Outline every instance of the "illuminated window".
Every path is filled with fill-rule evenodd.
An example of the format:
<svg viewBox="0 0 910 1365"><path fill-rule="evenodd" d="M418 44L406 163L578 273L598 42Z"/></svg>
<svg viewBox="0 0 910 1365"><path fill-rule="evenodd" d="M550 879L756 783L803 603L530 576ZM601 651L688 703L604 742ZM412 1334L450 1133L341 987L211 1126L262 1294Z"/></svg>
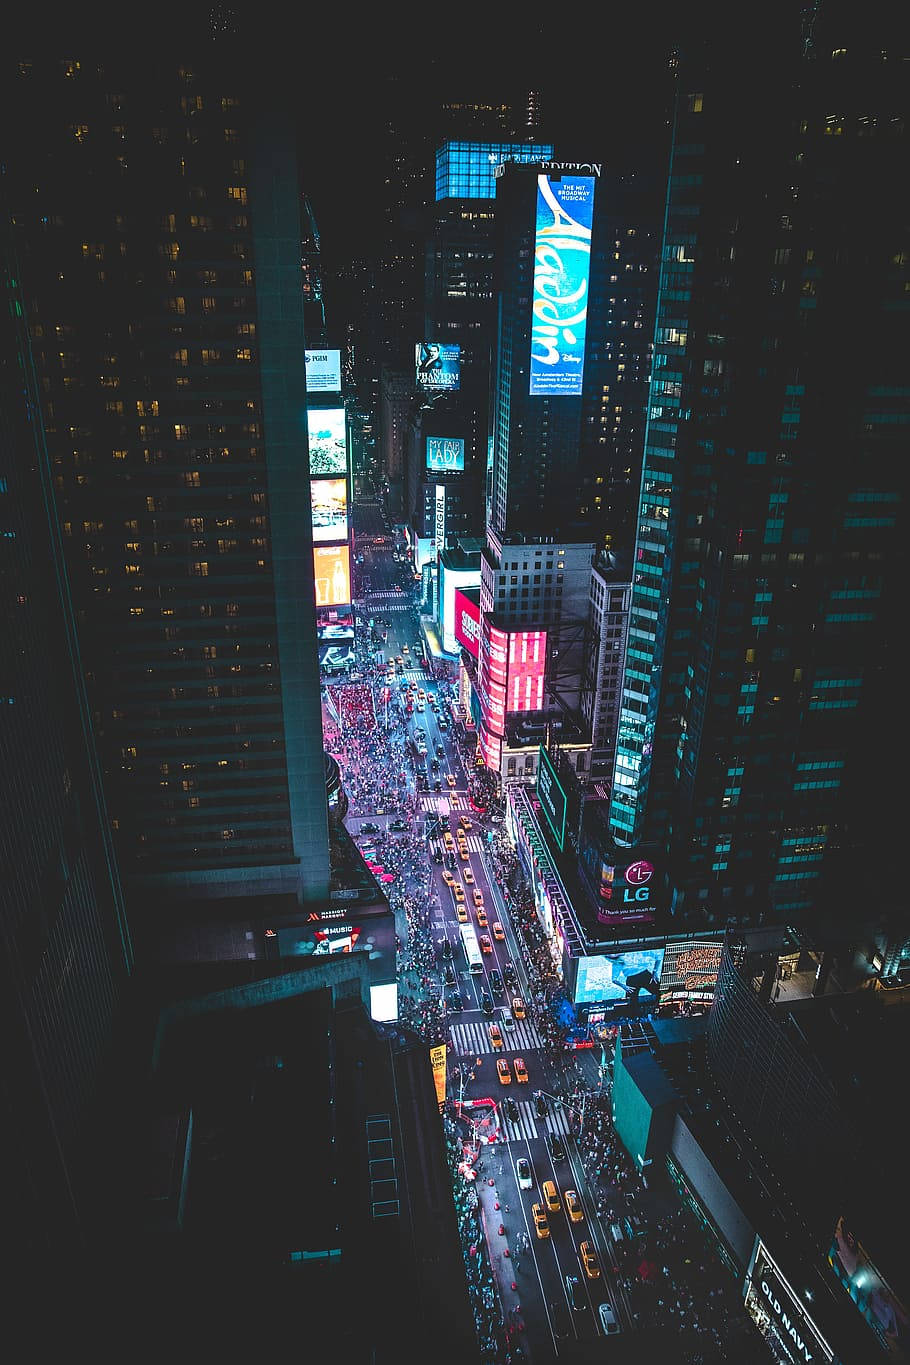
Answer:
<svg viewBox="0 0 910 1365"><path fill-rule="evenodd" d="M208 576L208 561L195 561L191 567L191 572L196 576Z"/></svg>
<svg viewBox="0 0 910 1365"><path fill-rule="evenodd" d="M247 187L243 186L231 186L227 191L229 199L240 203L246 205L248 201Z"/></svg>

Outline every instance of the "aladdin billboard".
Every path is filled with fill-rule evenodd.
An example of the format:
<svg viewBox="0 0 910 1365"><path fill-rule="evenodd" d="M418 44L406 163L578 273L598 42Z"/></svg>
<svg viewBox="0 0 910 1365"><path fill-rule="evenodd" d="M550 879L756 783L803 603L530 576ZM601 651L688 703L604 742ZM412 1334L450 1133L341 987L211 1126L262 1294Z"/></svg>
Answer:
<svg viewBox="0 0 910 1365"><path fill-rule="evenodd" d="M463 590L456 588L454 594L454 621L453 632L455 640L470 654L477 660L479 649L480 625L480 613L479 602L473 600Z"/></svg>
<svg viewBox="0 0 910 1365"><path fill-rule="evenodd" d="M446 390L455 391L460 388L460 346L423 341L416 344L416 382L418 388L428 390Z"/></svg>
<svg viewBox="0 0 910 1365"><path fill-rule="evenodd" d="M537 179L537 194L529 392L530 396L576 396L582 394L595 182L594 176L540 174Z"/></svg>
<svg viewBox="0 0 910 1365"><path fill-rule="evenodd" d="M335 474L347 475L347 454L345 412L344 408L311 408L307 412L310 477L318 477Z"/></svg>
<svg viewBox="0 0 910 1365"><path fill-rule="evenodd" d="M305 354L305 368L306 388L309 393L324 392L340 392L341 386L340 349L318 350L306 349Z"/></svg>
<svg viewBox="0 0 910 1365"><path fill-rule="evenodd" d="M426 441L426 470L437 473L450 472L463 472L465 467L465 439L439 436L427 436Z"/></svg>

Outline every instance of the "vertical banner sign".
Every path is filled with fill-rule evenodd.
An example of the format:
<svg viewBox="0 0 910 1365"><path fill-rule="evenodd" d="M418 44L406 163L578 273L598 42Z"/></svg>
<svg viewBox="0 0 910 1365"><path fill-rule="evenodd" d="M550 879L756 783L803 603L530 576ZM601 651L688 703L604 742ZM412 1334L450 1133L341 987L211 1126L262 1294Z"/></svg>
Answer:
<svg viewBox="0 0 910 1365"><path fill-rule="evenodd" d="M446 486L438 483L435 490L435 544L438 555L445 547L446 496Z"/></svg>
<svg viewBox="0 0 910 1365"><path fill-rule="evenodd" d="M446 1044L430 1047L430 1057L437 1100L441 1112L444 1107L446 1091L446 1057L447 1051Z"/></svg>
<svg viewBox="0 0 910 1365"><path fill-rule="evenodd" d="M589 176L567 176L557 180L543 174L538 176L529 392L531 396L581 395L582 391L595 179Z"/></svg>

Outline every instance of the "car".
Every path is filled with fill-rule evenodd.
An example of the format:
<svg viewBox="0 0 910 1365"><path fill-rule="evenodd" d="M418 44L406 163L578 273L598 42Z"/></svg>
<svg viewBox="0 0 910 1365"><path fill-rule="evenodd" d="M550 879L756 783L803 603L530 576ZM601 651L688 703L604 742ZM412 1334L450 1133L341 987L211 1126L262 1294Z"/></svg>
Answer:
<svg viewBox="0 0 910 1365"><path fill-rule="evenodd" d="M469 867L465 869L463 874L465 883L469 885L474 885L475 881L473 870ZM483 904L482 892L475 890L473 894L475 904ZM480 901L477 900L478 895L480 895Z"/></svg>
<svg viewBox="0 0 910 1365"><path fill-rule="evenodd" d="M441 742L437 742L435 746L435 750L437 757L444 758L445 750L443 745Z"/></svg>
<svg viewBox="0 0 910 1365"><path fill-rule="evenodd" d="M583 1220L583 1210L577 1192L571 1189L564 1191L564 1197L566 1206L566 1210L570 1221L577 1222Z"/></svg>
<svg viewBox="0 0 910 1365"><path fill-rule="evenodd" d="M538 1117L543 1118L547 1117L549 1111L546 1099L542 1092L537 1091L534 1098L535 1106L535 1111Z"/></svg>
<svg viewBox="0 0 910 1365"><path fill-rule="evenodd" d="M507 1118L511 1121L517 1123L520 1118L520 1112L516 1103L510 1096L504 1101L504 1107Z"/></svg>
<svg viewBox="0 0 910 1365"><path fill-rule="evenodd" d="M450 789L455 788L456 784L456 780L455 776L451 773L446 773L446 781Z"/></svg>
<svg viewBox="0 0 910 1365"><path fill-rule="evenodd" d="M489 973L489 979L491 988L494 995L501 996L504 989L501 975L498 970L494 969Z"/></svg>
<svg viewBox="0 0 910 1365"><path fill-rule="evenodd" d="M553 1161L558 1161L565 1160L566 1156L566 1151L559 1134L547 1133L547 1146Z"/></svg>
<svg viewBox="0 0 910 1365"><path fill-rule="evenodd" d="M550 1234L549 1226L545 1211L539 1203L534 1203L532 1206L532 1214L534 1222L536 1235L539 1239L548 1238Z"/></svg>
<svg viewBox="0 0 910 1365"><path fill-rule="evenodd" d="M464 831L469 831L473 828L473 824L470 818L463 815L460 818L460 824Z"/></svg>
<svg viewBox="0 0 910 1365"><path fill-rule="evenodd" d="M438 722L438 726L441 731L445 732L449 727L447 722L444 717L440 716Z"/></svg>
<svg viewBox="0 0 910 1365"><path fill-rule="evenodd" d="M454 871L456 866L456 861L454 852L450 851L445 851L445 862L446 866L449 870Z"/></svg>
<svg viewBox="0 0 910 1365"><path fill-rule="evenodd" d="M487 934L481 934L479 938L479 943L482 953L487 954L492 954L492 942Z"/></svg>
<svg viewBox="0 0 910 1365"><path fill-rule="evenodd" d="M409 715L413 714L414 709L412 701L409 698L406 704L406 714Z"/></svg>
<svg viewBox="0 0 910 1365"><path fill-rule="evenodd" d="M426 694L423 688L418 687L417 696L420 701L426 701Z"/></svg>
<svg viewBox="0 0 910 1365"><path fill-rule="evenodd" d="M491 1023L488 1027L489 1037L494 1050L501 1050L503 1046L503 1038L499 1026L495 1023Z"/></svg>
<svg viewBox="0 0 910 1365"><path fill-rule="evenodd" d="M609 1225L610 1234L615 1242L620 1244L624 1239L624 1233L620 1222L614 1222Z"/></svg>
<svg viewBox="0 0 910 1365"><path fill-rule="evenodd" d="M439 760L437 758L433 758L431 762L431 768L434 773L438 773L440 766Z"/></svg>
<svg viewBox="0 0 910 1365"><path fill-rule="evenodd" d="M462 861L469 861L469 853L466 846L462 846L459 850L459 854Z"/></svg>
<svg viewBox="0 0 910 1365"><path fill-rule="evenodd" d="M443 835L443 841L444 845L447 850L454 851L455 845L454 839L450 831L445 831Z"/></svg>
<svg viewBox="0 0 910 1365"><path fill-rule="evenodd" d="M433 783L433 788L435 792L441 792L441 779L438 777L436 777Z"/></svg>
<svg viewBox="0 0 910 1365"><path fill-rule="evenodd" d="M452 991L449 995L447 1003L447 1007L450 1012L460 1012L463 1008L463 998L460 992L456 991Z"/></svg>
<svg viewBox="0 0 910 1365"><path fill-rule="evenodd" d="M441 942L440 947L443 959L446 960L451 960L453 955L453 950L451 942L448 938L444 938Z"/></svg>
<svg viewBox="0 0 910 1365"><path fill-rule="evenodd" d="M400 655L395 657L395 662L399 667L403 667L404 663L404 658Z"/></svg>
<svg viewBox="0 0 910 1365"><path fill-rule="evenodd" d="M418 699L416 708L419 714L425 712L425 704L423 700Z"/></svg>
<svg viewBox="0 0 910 1365"><path fill-rule="evenodd" d="M390 822L389 829L394 832L406 832L409 828L409 822L406 820L398 818Z"/></svg>
<svg viewBox="0 0 910 1365"><path fill-rule="evenodd" d="M502 1017L502 1026L508 1030L513 1030L515 1026L515 1022L511 1014L507 1012L505 1012Z"/></svg>
<svg viewBox="0 0 910 1365"><path fill-rule="evenodd" d="M581 1282L578 1276L571 1274L566 1274L565 1279L566 1291L569 1302L574 1312L584 1312L586 1305L582 1289Z"/></svg>
<svg viewBox="0 0 910 1365"><path fill-rule="evenodd" d="M488 928L488 919L484 908L481 906L476 912L477 923L480 928Z"/></svg>
<svg viewBox="0 0 910 1365"><path fill-rule="evenodd" d="M484 895L482 889L475 887L473 894L473 900L476 907L483 907L484 903Z"/></svg>
<svg viewBox="0 0 910 1365"><path fill-rule="evenodd" d="M597 1279L600 1275L600 1269L592 1242L586 1241L582 1241L579 1247L579 1253L582 1265L587 1278L592 1279Z"/></svg>
<svg viewBox="0 0 910 1365"><path fill-rule="evenodd" d="M532 1171L529 1159L525 1157L519 1157L516 1163L516 1171L518 1187L521 1189L531 1189L533 1185L533 1178ZM514 1104L514 1100L509 1102Z"/></svg>
<svg viewBox="0 0 910 1365"><path fill-rule="evenodd" d="M450 887L454 886L456 879L450 870L444 869L442 873L443 882Z"/></svg>
<svg viewBox="0 0 910 1365"><path fill-rule="evenodd" d="M375 834L380 832L380 826L374 822L370 821L365 821L360 827L360 833L371 833Z"/></svg>
<svg viewBox="0 0 910 1365"><path fill-rule="evenodd" d="M494 1009L494 1005L491 997L485 990L481 990L481 1009L485 1014L492 1015Z"/></svg>
<svg viewBox="0 0 910 1365"><path fill-rule="evenodd" d="M499 942L503 942L505 939L505 934L502 924L498 921L494 921L491 927L494 939Z"/></svg>
<svg viewBox="0 0 910 1365"><path fill-rule="evenodd" d="M507 960L502 966L502 970L504 978L508 985L514 989L517 983L514 967L511 961Z"/></svg>
<svg viewBox="0 0 910 1365"><path fill-rule="evenodd" d="M457 986L457 976L454 968L451 962L446 962L444 969L444 976L445 984L452 987Z"/></svg>
<svg viewBox="0 0 910 1365"><path fill-rule="evenodd" d="M512 1013L516 1019L524 1019L526 1015L524 1003L520 996L515 996L512 1000Z"/></svg>
<svg viewBox="0 0 910 1365"><path fill-rule="evenodd" d="M410 649L407 643L402 644L402 654L407 655L410 653Z"/></svg>
<svg viewBox="0 0 910 1365"><path fill-rule="evenodd" d="M512 1076L507 1058L499 1058L496 1064L499 1082L504 1085L511 1083Z"/></svg>
<svg viewBox="0 0 910 1365"><path fill-rule="evenodd" d="M462 902L458 902L456 905L456 918L459 923L468 923L468 915L466 905Z"/></svg>
<svg viewBox="0 0 910 1365"><path fill-rule="evenodd" d="M454 880L451 889L456 902L460 903L465 901L465 894L463 886L456 880Z"/></svg>
<svg viewBox="0 0 910 1365"><path fill-rule="evenodd" d="M611 1304L608 1302L604 1302L598 1305L598 1314L602 1331L606 1334L613 1334L618 1333L620 1329Z"/></svg>
<svg viewBox="0 0 910 1365"><path fill-rule="evenodd" d="M438 849L434 847L431 851L431 857L434 863L441 865L443 861L443 853Z"/></svg>
<svg viewBox="0 0 910 1365"><path fill-rule="evenodd" d="M521 1057L516 1057L513 1061L516 1079L517 1083L528 1083L528 1073L524 1062Z"/></svg>
<svg viewBox="0 0 910 1365"><path fill-rule="evenodd" d="M554 1182L550 1180L545 1180L543 1184L543 1192L545 1205L548 1212L561 1212L561 1204L558 1190Z"/></svg>

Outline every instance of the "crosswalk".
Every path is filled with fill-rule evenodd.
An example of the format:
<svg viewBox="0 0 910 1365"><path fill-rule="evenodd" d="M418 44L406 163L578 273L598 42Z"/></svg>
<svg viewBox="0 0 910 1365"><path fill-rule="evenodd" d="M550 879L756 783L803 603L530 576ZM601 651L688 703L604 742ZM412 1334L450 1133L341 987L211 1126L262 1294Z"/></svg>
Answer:
<svg viewBox="0 0 910 1365"><path fill-rule="evenodd" d="M477 1056L489 1053L494 1050L490 1041L488 1023L454 1023L449 1025L449 1031L456 1054L462 1056ZM542 1046L542 1039L535 1025L527 1020L516 1020L512 1029L502 1030L507 1051L520 1056ZM494 1019L489 1022L499 1022Z"/></svg>
<svg viewBox="0 0 910 1365"><path fill-rule="evenodd" d="M551 1104L546 1118L541 1119L537 1117L533 1101L517 1101L519 1116L518 1120L507 1118L504 1105L500 1110L500 1128L501 1138L507 1141L533 1140L543 1133L553 1133L567 1137L571 1136L569 1115L560 1105Z"/></svg>
<svg viewBox="0 0 910 1365"><path fill-rule="evenodd" d="M403 678L407 681L418 683L427 682L427 673L421 668L406 668L398 672L398 678Z"/></svg>

